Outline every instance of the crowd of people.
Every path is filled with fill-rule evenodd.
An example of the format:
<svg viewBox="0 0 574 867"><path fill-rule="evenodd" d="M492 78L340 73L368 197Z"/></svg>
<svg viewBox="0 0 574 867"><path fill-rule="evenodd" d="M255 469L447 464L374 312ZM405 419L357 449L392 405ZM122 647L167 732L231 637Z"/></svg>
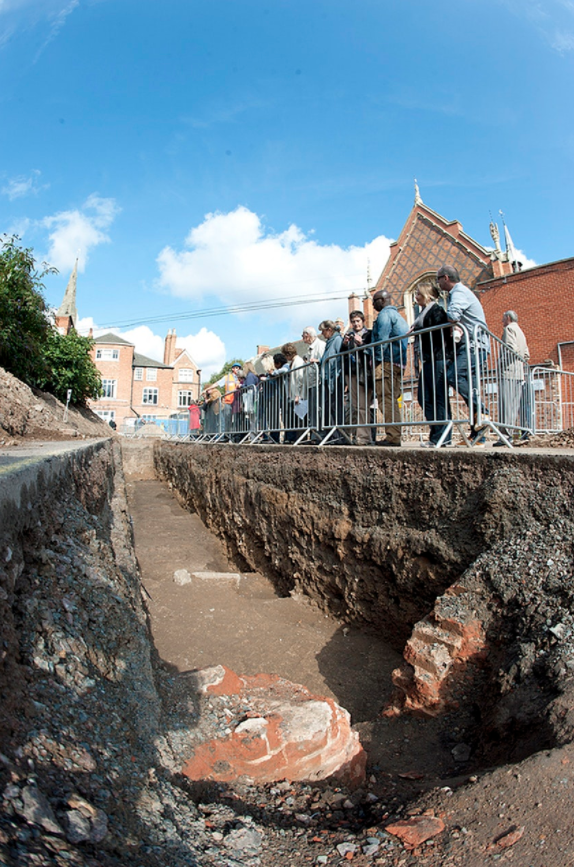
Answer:
<svg viewBox="0 0 574 867"><path fill-rule="evenodd" d="M303 329L301 337L305 350L299 353L296 343L286 343L278 353L262 358L266 371L258 373L251 362L233 364L223 379L222 390L215 384L205 389L203 396L203 432L238 441L248 436L278 443L346 443L396 447L401 445L402 401L407 365L410 384L416 381L417 397L430 433L425 445L431 447L450 445L452 438L451 394L457 393L468 408L469 441L476 445L483 443L488 426L499 431L499 444L508 444L508 439L527 425L524 381L529 354L526 340L514 311L504 313L501 348L497 349L498 404L496 429L483 400L480 377L488 367L491 344L483 308L474 293L463 284L455 267L444 265L437 272L436 283L421 283L415 292L415 320L410 328L386 290L378 290L371 299L377 315L371 330L367 328L362 310L351 311L347 328L342 321L322 320L317 330L310 326ZM413 350L409 360L409 342Z"/></svg>

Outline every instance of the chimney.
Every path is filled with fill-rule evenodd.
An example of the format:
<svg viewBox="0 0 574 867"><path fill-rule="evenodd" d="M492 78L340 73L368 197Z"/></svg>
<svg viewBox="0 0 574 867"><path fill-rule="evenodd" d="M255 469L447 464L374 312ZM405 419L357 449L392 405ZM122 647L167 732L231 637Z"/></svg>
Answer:
<svg viewBox="0 0 574 867"><path fill-rule="evenodd" d="M372 301L372 297L370 293L368 296L363 299L363 311L365 318L365 327L372 328L374 319Z"/></svg>
<svg viewBox="0 0 574 867"><path fill-rule="evenodd" d="M175 329L170 329L165 339L164 354L163 364L171 365L175 359L176 335Z"/></svg>
<svg viewBox="0 0 574 867"><path fill-rule="evenodd" d="M349 314L356 310L361 310L361 303L360 299L358 295L353 293L349 296L348 303L348 308Z"/></svg>
<svg viewBox="0 0 574 867"><path fill-rule="evenodd" d="M257 350L256 354L259 355L264 354L262 353L268 352L270 347L266 345L257 345Z"/></svg>

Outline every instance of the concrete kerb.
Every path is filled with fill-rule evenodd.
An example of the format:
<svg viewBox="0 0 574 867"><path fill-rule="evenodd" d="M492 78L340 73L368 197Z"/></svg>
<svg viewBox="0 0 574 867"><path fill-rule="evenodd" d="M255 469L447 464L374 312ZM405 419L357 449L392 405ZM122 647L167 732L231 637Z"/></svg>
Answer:
<svg viewBox="0 0 574 867"><path fill-rule="evenodd" d="M110 443L110 438L106 438L78 444L76 440L54 443L38 443L24 447L0 450L0 505L14 504L19 508L30 508L32 504L22 502L22 495L35 486L41 473L48 482L63 474L75 456L95 454Z"/></svg>

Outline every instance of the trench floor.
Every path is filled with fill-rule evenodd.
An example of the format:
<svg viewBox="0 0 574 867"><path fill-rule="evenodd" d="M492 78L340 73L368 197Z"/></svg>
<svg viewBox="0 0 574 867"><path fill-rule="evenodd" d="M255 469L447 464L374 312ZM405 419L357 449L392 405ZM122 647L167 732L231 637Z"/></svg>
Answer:
<svg viewBox="0 0 574 867"><path fill-rule="evenodd" d="M241 574L227 559L222 542L206 529L198 516L183 509L164 482L153 480L130 480L128 476L127 487L134 532L136 554L139 561L155 645L164 664L180 672L223 664L240 674L272 673L301 684L315 694L330 696L349 711L371 762L392 774L414 774L427 781L422 789L456 773L450 749L462 739L455 720L443 717L441 721L403 717L388 720L379 714L392 693L391 673L402 657L379 636L365 633L329 618L304 599L278 596L269 580L257 573ZM175 582L174 573L186 569L192 581L182 586Z"/></svg>

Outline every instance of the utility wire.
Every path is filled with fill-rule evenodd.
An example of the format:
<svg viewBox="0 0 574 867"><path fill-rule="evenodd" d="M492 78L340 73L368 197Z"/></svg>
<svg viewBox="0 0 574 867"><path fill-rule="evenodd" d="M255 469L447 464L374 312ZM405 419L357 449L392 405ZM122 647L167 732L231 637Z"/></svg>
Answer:
<svg viewBox="0 0 574 867"><path fill-rule="evenodd" d="M342 300L348 298L350 294L364 291L364 289L348 290L343 294L328 296L323 295L311 297L289 296L271 301L258 301L230 307L221 307L209 308L197 311L189 311L177 314L166 314L159 316L103 324L98 328L128 328L148 324L156 324L164 322L188 320L237 314L276 308L282 308L306 304Z"/></svg>

